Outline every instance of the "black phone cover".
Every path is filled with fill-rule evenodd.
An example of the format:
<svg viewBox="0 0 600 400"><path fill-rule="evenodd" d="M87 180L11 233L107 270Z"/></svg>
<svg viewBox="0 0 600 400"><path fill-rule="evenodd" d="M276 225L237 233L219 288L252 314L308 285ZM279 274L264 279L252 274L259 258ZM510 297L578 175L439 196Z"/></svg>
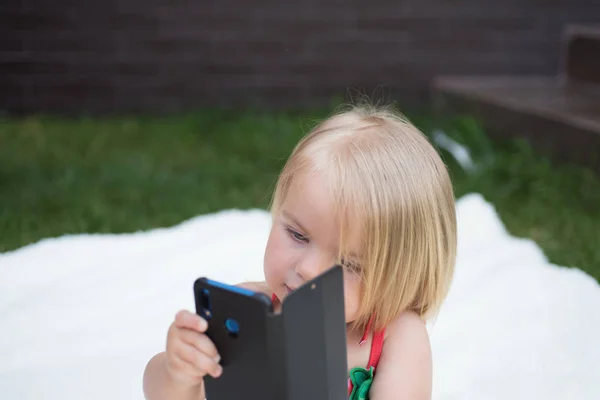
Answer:
<svg viewBox="0 0 600 400"><path fill-rule="evenodd" d="M274 314L268 298L263 294L248 295L210 284L204 277L195 281L196 312L202 316L205 311L202 298L202 290L208 289L210 293L211 316L207 334L214 342L222 357L223 374L217 379L208 376L204 379L207 400L236 400L242 398L266 400L304 400L309 399L338 400L347 399L347 373L346 332L343 287L343 273L340 266L335 266L313 280L306 283L286 297L282 304L281 314ZM233 317L239 324L239 334L233 338L225 327L225 321Z"/></svg>
<svg viewBox="0 0 600 400"><path fill-rule="evenodd" d="M239 399L250 393L265 393L272 387L267 383L272 379L267 375L273 368L270 349L266 340L271 330L270 326L272 322L269 316L272 312L270 300L266 295L257 293L251 297L222 287L212 285L206 278L199 278L194 285L196 311L199 315L208 320L208 328L206 333L214 343L220 354L224 373L217 380L208 375L204 379L207 399ZM239 326L239 334L235 337L230 335L225 325L228 319L235 320ZM210 305L203 304L205 297L201 294L207 289ZM273 398L272 393L268 393L268 399Z"/></svg>

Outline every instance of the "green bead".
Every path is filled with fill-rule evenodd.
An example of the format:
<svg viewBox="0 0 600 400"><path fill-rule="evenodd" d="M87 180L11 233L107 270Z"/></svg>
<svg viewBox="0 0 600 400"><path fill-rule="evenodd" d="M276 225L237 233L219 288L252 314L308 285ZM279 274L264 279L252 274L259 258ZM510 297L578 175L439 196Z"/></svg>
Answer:
<svg viewBox="0 0 600 400"><path fill-rule="evenodd" d="M374 369L372 366L368 371L364 368L359 367L353 368L350 372L350 379L353 385L352 391L349 397L349 400L369 400L369 391L373 381L374 377Z"/></svg>

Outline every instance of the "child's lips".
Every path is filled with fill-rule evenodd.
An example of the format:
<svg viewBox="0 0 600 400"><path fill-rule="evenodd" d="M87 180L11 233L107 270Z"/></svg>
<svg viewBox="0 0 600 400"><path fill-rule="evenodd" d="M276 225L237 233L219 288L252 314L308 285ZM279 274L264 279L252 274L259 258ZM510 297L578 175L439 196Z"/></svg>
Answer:
<svg viewBox="0 0 600 400"><path fill-rule="evenodd" d="M284 284L285 287L288 292L288 294L292 292L294 289L290 288L288 285Z"/></svg>

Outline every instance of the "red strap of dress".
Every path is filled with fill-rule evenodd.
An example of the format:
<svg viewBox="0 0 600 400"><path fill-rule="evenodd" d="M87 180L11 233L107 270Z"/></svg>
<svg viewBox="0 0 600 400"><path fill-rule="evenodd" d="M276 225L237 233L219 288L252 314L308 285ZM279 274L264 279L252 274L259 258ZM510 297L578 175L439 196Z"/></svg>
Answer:
<svg viewBox="0 0 600 400"><path fill-rule="evenodd" d="M371 367L376 369L381 356L385 335L385 328L380 331L374 333L372 342L370 352L369 360L366 368L368 371ZM368 324L360 344L362 344L365 342L370 330L371 326L372 318ZM348 395L352 394L353 386L351 379L349 377L348 382Z"/></svg>
<svg viewBox="0 0 600 400"><path fill-rule="evenodd" d="M373 340L371 347L371 350L367 368L368 370L372 367L376 368L382 353L382 351L385 335L385 329L374 333Z"/></svg>
<svg viewBox="0 0 600 400"><path fill-rule="evenodd" d="M372 367L376 367L379 361L382 351L385 334L385 329L382 330L373 334L373 338L370 353L367 369L369 369ZM371 330L373 321L373 317L371 317L368 322L361 340L358 345L363 345L367 340L369 334Z"/></svg>

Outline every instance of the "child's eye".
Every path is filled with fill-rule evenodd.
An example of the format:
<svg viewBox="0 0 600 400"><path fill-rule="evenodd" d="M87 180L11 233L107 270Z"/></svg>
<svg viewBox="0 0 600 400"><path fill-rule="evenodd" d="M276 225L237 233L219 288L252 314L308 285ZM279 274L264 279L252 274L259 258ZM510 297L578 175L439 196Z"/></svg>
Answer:
<svg viewBox="0 0 600 400"><path fill-rule="evenodd" d="M291 235L294 240L302 242L308 242L308 238L305 236L296 231L289 227L286 227L286 231Z"/></svg>

